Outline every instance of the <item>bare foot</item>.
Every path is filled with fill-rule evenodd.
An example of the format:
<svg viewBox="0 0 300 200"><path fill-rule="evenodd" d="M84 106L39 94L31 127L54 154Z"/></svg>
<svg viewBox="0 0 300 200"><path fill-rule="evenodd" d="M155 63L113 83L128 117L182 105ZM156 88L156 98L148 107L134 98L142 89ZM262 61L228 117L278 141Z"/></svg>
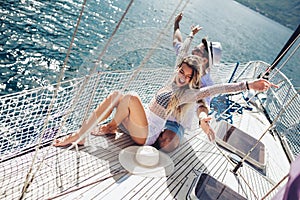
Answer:
<svg viewBox="0 0 300 200"><path fill-rule="evenodd" d="M71 144L77 140L78 140L79 136L78 135L73 133L73 134L68 135L64 137L57 139L54 140L53 145L54 146L59 147L66 146ZM84 145L85 140L84 139L82 140L77 144L80 145Z"/></svg>
<svg viewBox="0 0 300 200"><path fill-rule="evenodd" d="M97 130L99 131L95 131L91 132L92 135L99 136L107 134L116 134L118 126L114 125L110 123L107 124L100 126L101 127Z"/></svg>

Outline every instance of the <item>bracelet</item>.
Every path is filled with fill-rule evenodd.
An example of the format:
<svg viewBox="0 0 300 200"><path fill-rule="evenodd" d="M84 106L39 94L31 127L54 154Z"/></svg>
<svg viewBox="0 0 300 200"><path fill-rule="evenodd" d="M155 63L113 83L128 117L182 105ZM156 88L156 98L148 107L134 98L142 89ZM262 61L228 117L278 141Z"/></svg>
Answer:
<svg viewBox="0 0 300 200"><path fill-rule="evenodd" d="M251 90L249 88L248 81L245 82L247 90Z"/></svg>

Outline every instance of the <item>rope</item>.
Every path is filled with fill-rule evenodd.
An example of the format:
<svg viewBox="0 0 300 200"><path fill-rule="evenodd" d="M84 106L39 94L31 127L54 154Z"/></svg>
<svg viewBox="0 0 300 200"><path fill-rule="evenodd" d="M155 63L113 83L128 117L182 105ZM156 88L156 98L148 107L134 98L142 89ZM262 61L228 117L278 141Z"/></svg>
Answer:
<svg viewBox="0 0 300 200"><path fill-rule="evenodd" d="M173 17L181 4L183 0L181 0L177 5L167 22L167 23L165 27L160 33L155 41L156 41L154 45L153 45L151 49L144 58L141 62L141 63L133 73L133 74L129 80L124 85L121 91L122 93L127 87L128 89L129 84L134 80L137 75L145 65L153 54L156 49L160 43L160 42L162 39L162 37L167 31L170 27L171 21L173 18ZM74 146L76 144L86 137L86 136L98 123L107 113L111 108L110 106L105 112L104 112L96 119L92 125L85 133L81 135L74 145L73 144L67 149L72 149ZM97 62L99 62L105 51L102 51L101 54L100 54ZM118 99L117 97L111 104L112 105L114 105ZM185 3L184 8L188 5L189 0ZM93 99L93 97L95 93L93 91L92 97L89 99ZM98 80L95 84L95 86L98 84Z"/></svg>
<svg viewBox="0 0 300 200"><path fill-rule="evenodd" d="M95 73L97 65L101 60L113 38L120 26L129 10L134 0L131 0L127 6L127 7L121 18L118 23L109 39L106 43L104 47L100 53L96 62L95 63L94 67L91 71L90 74L91 76L94 72ZM90 100L87 106L85 114L83 118L86 120L88 115L88 112L90 109L91 104L95 94L96 88L98 84L99 80L99 75L96 82L94 85L93 92L91 96L90 95ZM106 115L101 115L102 117ZM84 84L81 86L84 87ZM106 113L107 112L103 113L106 114ZM107 111L109 110L108 108ZM92 127L94 127L93 125ZM85 135L84 133L83 135ZM84 121L83 122L84 124Z"/></svg>
<svg viewBox="0 0 300 200"><path fill-rule="evenodd" d="M287 62L295 53L298 49L300 45L299 43L298 46L293 50L291 54L287 59L288 60L284 62L280 67L276 73L272 76L271 76L269 80L273 80L272 79L279 71L279 70L283 68ZM234 103L221 113L219 117L218 116L217 120L221 118L222 116L223 115L235 105L235 103ZM247 103L249 102L256 96L257 92L255 92L254 95L249 98L246 102ZM269 73L268 69L267 71L265 71L261 77L263 77L268 73ZM281 59L283 55L284 55L287 50L281 54L282 55L277 58L280 59ZM292 44L289 45L292 45L299 37L300 35L298 35L298 37L296 37ZM242 98L241 96L237 101L241 100ZM248 64L248 66L244 71L250 66ZM268 68L269 68L272 66L270 65ZM238 77L239 78L241 75ZM235 81L237 81L236 79Z"/></svg>
<svg viewBox="0 0 300 200"><path fill-rule="evenodd" d="M50 105L50 109L48 110L48 114L44 124L43 133L44 135L46 125L48 124L48 120L50 116L50 112L52 108L57 95L60 84L65 70L65 66L68 60L74 40L75 36L76 35L81 18L87 0L85 0L82 6L81 12L79 17L77 23L67 55L63 65L55 92L54 97L53 97ZM46 156L44 156L37 169L34 173L32 173L33 169L34 162L36 158L38 151L36 151L32 164L28 173L26 177L25 183L23 187L22 192L20 199L23 199L26 192L33 180L37 171L40 169L44 162ZM166 27L160 34L157 40L156 44L144 59L139 67L135 72L124 88L126 88L129 84L135 77L135 76L141 69L153 54L154 50L160 43L161 37L166 31L169 28L172 17L170 17ZM109 39L104 48L100 54L96 63L93 69L90 74L95 73L97 62L98 64L106 51L112 39L119 27L124 18L133 2L132 0L129 4L121 19L114 30L112 35ZM102 117L103 113L95 122L91 128L69 147L66 151L73 148L74 146L77 147L78 142L82 140L85 135L90 132L90 129L94 127L98 120L98 119ZM80 91L76 97L74 102L77 102L85 84L82 85ZM86 83L91 76L87 76L84 83ZM40 146L42 137L41 137L37 148ZM65 122L67 117L65 116L64 120L62 124L66 123ZM95 87L93 88L93 97L95 92ZM176 9L178 8L182 1L181 0ZM87 109L89 111L90 102ZM184 7L186 6L189 1L187 1ZM59 132L61 131L61 127L59 127ZM75 106L75 103L71 104ZM72 113L70 111L68 114ZM85 117L87 116L87 111ZM78 148L75 149L78 151ZM174 10L173 16L175 12ZM74 106L71 107L74 108Z"/></svg>
<svg viewBox="0 0 300 200"><path fill-rule="evenodd" d="M283 113L286 109L297 96L298 94L297 92L286 105L282 107L280 111L276 117L273 121L269 126L267 129L260 137L254 145L242 159L236 166L233 170L233 173L237 173L235 172L237 171L239 167L240 168L242 164L252 152L257 145L261 140L266 133L275 125L275 123Z"/></svg>
<svg viewBox="0 0 300 200"><path fill-rule="evenodd" d="M285 179L289 177L288 173L287 175L286 175L272 188L271 189L266 195L261 198L261 200L263 200L267 198L271 193L272 191L273 193L274 189L276 189Z"/></svg>
<svg viewBox="0 0 300 200"><path fill-rule="evenodd" d="M83 4L82 5L80 14L78 18L77 22L72 38L70 45L68 49L66 58L64 62L63 66L61 70L56 89L54 90L54 94L50 104L47 112L47 116L44 122L44 126L43 127L41 136L39 139L38 145L36 147L36 152L33 157L31 165L26 177L20 198L21 199L23 199L26 192L29 186L32 182L36 173L37 172L32 173L34 164L37 157L38 152L41 146L42 140L44 136L46 127L49 121L50 115L59 90L61 83L62 78L64 74L65 68L70 54L79 25L82 17L86 2L86 0L84 0ZM43 159L38 166L39 170L42 164L43 164L44 158ZM29 175L32 174L32 176Z"/></svg>
<svg viewBox="0 0 300 200"><path fill-rule="evenodd" d="M126 173L126 171L122 171L124 170L117 172L112 175L99 180L97 180L88 184L82 186L72 190L65 192L50 198L48 199L53 199L64 196L73 192L75 192L86 187L93 185L97 183L103 182L104 181L110 178L112 178L117 175L124 174Z"/></svg>

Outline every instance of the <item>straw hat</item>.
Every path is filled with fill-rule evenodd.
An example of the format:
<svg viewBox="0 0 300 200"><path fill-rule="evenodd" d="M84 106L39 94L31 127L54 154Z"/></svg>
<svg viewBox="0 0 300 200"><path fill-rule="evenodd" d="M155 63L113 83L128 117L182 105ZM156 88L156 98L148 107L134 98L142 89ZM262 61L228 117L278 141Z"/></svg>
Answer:
<svg viewBox="0 0 300 200"><path fill-rule="evenodd" d="M160 177L167 176L173 172L174 168L174 164L170 157L166 154L162 152L151 146L129 146L121 151L119 155L119 161L122 166L129 172L135 175L138 175L146 177Z"/></svg>

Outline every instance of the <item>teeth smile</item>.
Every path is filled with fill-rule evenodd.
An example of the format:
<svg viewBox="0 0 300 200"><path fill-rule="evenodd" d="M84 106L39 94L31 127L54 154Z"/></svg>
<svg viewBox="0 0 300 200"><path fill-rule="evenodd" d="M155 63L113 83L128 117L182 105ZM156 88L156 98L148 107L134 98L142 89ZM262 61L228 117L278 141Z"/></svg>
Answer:
<svg viewBox="0 0 300 200"><path fill-rule="evenodd" d="M185 80L181 79L179 79L179 82L182 84L186 83L185 82Z"/></svg>

